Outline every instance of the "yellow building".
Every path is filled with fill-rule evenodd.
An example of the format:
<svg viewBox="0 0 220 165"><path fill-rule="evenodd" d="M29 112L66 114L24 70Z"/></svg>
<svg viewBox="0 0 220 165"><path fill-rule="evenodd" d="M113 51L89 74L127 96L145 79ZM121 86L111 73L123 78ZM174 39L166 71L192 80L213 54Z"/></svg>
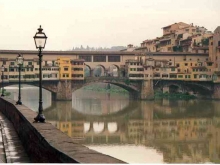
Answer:
<svg viewBox="0 0 220 165"><path fill-rule="evenodd" d="M57 59L57 60L59 67L60 80L71 80L71 63L70 58L65 57L61 57Z"/></svg>
<svg viewBox="0 0 220 165"><path fill-rule="evenodd" d="M72 137L72 132L71 129L72 131L71 125L72 127L71 122L58 122L57 125L58 130L59 129L70 137Z"/></svg>

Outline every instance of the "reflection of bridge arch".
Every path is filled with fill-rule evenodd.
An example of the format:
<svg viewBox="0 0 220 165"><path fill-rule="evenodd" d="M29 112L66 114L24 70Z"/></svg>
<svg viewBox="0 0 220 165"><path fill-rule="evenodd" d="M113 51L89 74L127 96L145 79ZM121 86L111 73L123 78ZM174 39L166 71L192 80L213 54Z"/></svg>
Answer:
<svg viewBox="0 0 220 165"><path fill-rule="evenodd" d="M94 133L98 134L103 132L107 132L111 134L115 133L119 131L118 127L118 123L116 122L90 122L92 123L85 122L84 125L84 133Z"/></svg>

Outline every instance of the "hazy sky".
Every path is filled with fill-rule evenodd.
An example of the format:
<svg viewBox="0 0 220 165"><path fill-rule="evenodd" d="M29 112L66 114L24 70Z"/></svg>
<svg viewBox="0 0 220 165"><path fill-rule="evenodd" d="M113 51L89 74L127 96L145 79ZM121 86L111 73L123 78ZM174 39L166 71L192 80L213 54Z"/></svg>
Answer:
<svg viewBox="0 0 220 165"><path fill-rule="evenodd" d="M125 46L130 43L139 46L143 40L157 37L162 35L162 27L177 22L194 23L194 25L204 26L209 30L213 31L216 27L220 25L220 0L0 0L0 49L29 49L34 50L35 48L33 37L41 24L48 38L45 50L69 50L74 46L87 45L97 47Z"/></svg>

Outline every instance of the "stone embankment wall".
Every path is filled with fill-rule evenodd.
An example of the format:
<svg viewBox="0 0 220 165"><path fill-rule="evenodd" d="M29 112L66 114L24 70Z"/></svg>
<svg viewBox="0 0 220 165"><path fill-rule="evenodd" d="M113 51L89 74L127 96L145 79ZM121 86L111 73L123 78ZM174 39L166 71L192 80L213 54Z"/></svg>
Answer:
<svg viewBox="0 0 220 165"><path fill-rule="evenodd" d="M0 98L0 110L13 124L30 158L32 163L125 163L108 155L102 154L88 148L73 141L72 139L49 123L34 123L34 118L37 114L33 111L23 105L16 105L15 106L16 102L5 98Z"/></svg>

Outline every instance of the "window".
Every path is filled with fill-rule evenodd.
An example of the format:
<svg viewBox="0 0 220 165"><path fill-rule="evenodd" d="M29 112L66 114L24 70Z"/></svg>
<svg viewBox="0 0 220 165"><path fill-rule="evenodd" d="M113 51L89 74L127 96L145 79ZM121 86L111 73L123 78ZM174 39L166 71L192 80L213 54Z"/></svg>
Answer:
<svg viewBox="0 0 220 165"><path fill-rule="evenodd" d="M84 59L86 63L87 62L92 62L92 56L88 55L83 55L85 56L79 56L79 59Z"/></svg>
<svg viewBox="0 0 220 165"><path fill-rule="evenodd" d="M181 66L177 63L176 66L177 67Z"/></svg>
<svg viewBox="0 0 220 165"><path fill-rule="evenodd" d="M175 71L175 68L171 68L171 71Z"/></svg>
<svg viewBox="0 0 220 165"><path fill-rule="evenodd" d="M106 56L98 55L100 56L93 56L93 62L106 62Z"/></svg>
<svg viewBox="0 0 220 165"><path fill-rule="evenodd" d="M108 56L108 62L120 62L120 56Z"/></svg>
<svg viewBox="0 0 220 165"><path fill-rule="evenodd" d="M9 68L9 72L13 72L14 70L14 68Z"/></svg>
<svg viewBox="0 0 220 165"><path fill-rule="evenodd" d="M170 78L177 78L177 75L171 74L170 73Z"/></svg>
<svg viewBox="0 0 220 165"><path fill-rule="evenodd" d="M28 65L32 65L32 62L28 62Z"/></svg>
<svg viewBox="0 0 220 165"><path fill-rule="evenodd" d="M72 68L72 70L77 71L83 71L83 68Z"/></svg>
<svg viewBox="0 0 220 165"><path fill-rule="evenodd" d="M68 71L68 68L64 68L64 71Z"/></svg>
<svg viewBox="0 0 220 165"><path fill-rule="evenodd" d="M188 66L188 63L185 63L185 66Z"/></svg>
<svg viewBox="0 0 220 165"><path fill-rule="evenodd" d="M10 65L14 65L14 62L10 62Z"/></svg>
<svg viewBox="0 0 220 165"><path fill-rule="evenodd" d="M183 78L183 75L178 75L178 78Z"/></svg>
<svg viewBox="0 0 220 165"><path fill-rule="evenodd" d="M144 68L137 68L137 71L144 71Z"/></svg>

